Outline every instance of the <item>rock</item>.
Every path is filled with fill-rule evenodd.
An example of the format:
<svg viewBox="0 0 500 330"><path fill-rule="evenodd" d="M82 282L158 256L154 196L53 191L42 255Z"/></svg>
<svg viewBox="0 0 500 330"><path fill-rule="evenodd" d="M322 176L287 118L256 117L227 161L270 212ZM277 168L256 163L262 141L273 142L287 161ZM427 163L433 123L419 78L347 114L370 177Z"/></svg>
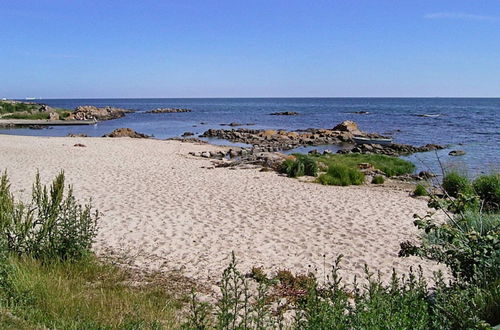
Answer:
<svg viewBox="0 0 500 330"><path fill-rule="evenodd" d="M80 133L76 134L72 133L70 133L66 135L68 136L66 137L88 137L88 135L86 134Z"/></svg>
<svg viewBox="0 0 500 330"><path fill-rule="evenodd" d="M369 114L369 112L367 111L353 111L355 112L350 112L348 113L357 114Z"/></svg>
<svg viewBox="0 0 500 330"><path fill-rule="evenodd" d="M117 129L116 129L110 133L102 136L105 137L113 137L113 138L117 137L121 137L140 138L147 138L151 137L145 134L139 133L129 128L119 128Z"/></svg>
<svg viewBox="0 0 500 330"><path fill-rule="evenodd" d="M187 143L188 143L207 144L208 142L207 141L196 138L180 137L175 137L171 138L164 139L166 140L170 140L179 141Z"/></svg>
<svg viewBox="0 0 500 330"><path fill-rule="evenodd" d="M359 169L364 170L370 170L374 169L372 164L368 163L359 163L358 166Z"/></svg>
<svg viewBox="0 0 500 330"><path fill-rule="evenodd" d="M191 136L195 135L195 133L191 132L185 132L180 136L184 137Z"/></svg>
<svg viewBox="0 0 500 330"><path fill-rule="evenodd" d="M432 178L437 176L433 173L428 171L422 171L417 175L421 178L426 179Z"/></svg>
<svg viewBox="0 0 500 330"><path fill-rule="evenodd" d="M132 112L131 110L121 109L122 108L108 107L98 108L94 106L78 106L71 115L67 117L66 120L93 120L91 119L100 120L108 120L115 119L123 117L127 113Z"/></svg>
<svg viewBox="0 0 500 330"><path fill-rule="evenodd" d="M461 156L466 154L466 152L462 150L453 150L449 152L449 155L452 156Z"/></svg>
<svg viewBox="0 0 500 330"><path fill-rule="evenodd" d="M58 113L56 112L50 112L49 115L49 120L60 120L60 117Z"/></svg>
<svg viewBox="0 0 500 330"><path fill-rule="evenodd" d="M86 147L86 145L79 143L75 144L74 143L74 147Z"/></svg>
<svg viewBox="0 0 500 330"><path fill-rule="evenodd" d="M316 149L312 149L314 150L310 150L308 153L308 154L317 155L321 153Z"/></svg>
<svg viewBox="0 0 500 330"><path fill-rule="evenodd" d="M323 155L326 155L333 154L333 152L331 150L327 149L323 151Z"/></svg>
<svg viewBox="0 0 500 330"><path fill-rule="evenodd" d="M270 137L276 135L277 135L277 131L275 130L266 130L264 131L263 131L260 135L264 137Z"/></svg>
<svg viewBox="0 0 500 330"><path fill-rule="evenodd" d="M202 152L201 155L201 157L206 158L211 158L211 156L210 152Z"/></svg>
<svg viewBox="0 0 500 330"><path fill-rule="evenodd" d="M39 112L54 113L55 111L55 109L47 105L43 104L42 104L40 108L38 110Z"/></svg>
<svg viewBox="0 0 500 330"><path fill-rule="evenodd" d="M175 108L158 108L156 109L145 112L148 113L152 113L156 114L161 113L177 113L192 112L192 110L191 109Z"/></svg>
<svg viewBox="0 0 500 330"><path fill-rule="evenodd" d="M284 112L277 112L269 114L271 115L288 116L292 116L299 115L299 113L297 112L290 111L286 111Z"/></svg>
<svg viewBox="0 0 500 330"><path fill-rule="evenodd" d="M344 132L348 132L354 134L359 134L363 133L359 130L357 123L356 123L352 121L346 120L335 126L332 130L337 131Z"/></svg>

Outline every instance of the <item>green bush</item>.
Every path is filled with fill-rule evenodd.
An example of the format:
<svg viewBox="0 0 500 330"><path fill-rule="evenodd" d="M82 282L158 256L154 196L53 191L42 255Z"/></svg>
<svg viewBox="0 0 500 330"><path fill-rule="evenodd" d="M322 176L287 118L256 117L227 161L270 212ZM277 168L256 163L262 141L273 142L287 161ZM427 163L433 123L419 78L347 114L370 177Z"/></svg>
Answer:
<svg viewBox="0 0 500 330"><path fill-rule="evenodd" d="M193 294L188 321L184 326L189 329L205 329L209 328L226 329L365 329L484 329L489 327L485 321L495 322L498 287L486 290L474 288L465 289L457 285L447 286L439 277L437 287L431 294L420 268L417 273L410 269L410 273L405 276L398 276L394 271L390 283L385 284L365 266L365 278L366 285L361 288L354 282L353 289L347 289L341 282L338 272L342 255L335 262L328 280L321 286L313 276L296 276L288 271L277 272L276 281L259 282L256 295L249 290L250 282L237 271L234 255L232 261L220 280L221 298L213 305L200 303ZM285 321L284 315L288 311L293 311L295 318Z"/></svg>
<svg viewBox="0 0 500 330"><path fill-rule="evenodd" d="M500 209L500 174L496 174L486 175L480 176L473 181L473 186L474 190L483 202L486 210L499 211Z"/></svg>
<svg viewBox="0 0 500 330"><path fill-rule="evenodd" d="M458 193L465 193L471 191L470 187L470 183L467 177L459 174L458 172L450 172L445 175L443 179L442 186L444 190L449 196L454 197L458 197Z"/></svg>
<svg viewBox="0 0 500 330"><path fill-rule="evenodd" d="M308 156L302 155L295 155L296 159L288 159L283 162L281 166L281 172L287 174L288 177L292 177L294 178L306 175L311 176L316 176L318 171L318 167L316 161L312 158Z"/></svg>
<svg viewBox="0 0 500 330"><path fill-rule="evenodd" d="M374 184L383 184L385 181L384 177L380 175L377 175L373 177L371 183Z"/></svg>
<svg viewBox="0 0 500 330"><path fill-rule="evenodd" d="M428 193L426 189L423 185L419 184L418 183L414 190L413 195L416 196L428 196Z"/></svg>
<svg viewBox="0 0 500 330"><path fill-rule="evenodd" d="M83 206L76 202L71 185L65 197L64 175L62 171L54 180L49 189L41 185L39 173L36 175L31 202L27 204L16 201L10 191L10 184L6 173L3 174L0 180L0 239L6 242L8 251L19 256L30 256L36 258L63 259L78 259L88 254L96 234L98 211L93 212L90 204Z"/></svg>
<svg viewBox="0 0 500 330"><path fill-rule="evenodd" d="M318 180L321 184L328 185L346 186L351 185L359 185L363 184L364 180L364 174L356 168L351 168L344 165L338 164L333 164L329 166L326 174L321 174Z"/></svg>

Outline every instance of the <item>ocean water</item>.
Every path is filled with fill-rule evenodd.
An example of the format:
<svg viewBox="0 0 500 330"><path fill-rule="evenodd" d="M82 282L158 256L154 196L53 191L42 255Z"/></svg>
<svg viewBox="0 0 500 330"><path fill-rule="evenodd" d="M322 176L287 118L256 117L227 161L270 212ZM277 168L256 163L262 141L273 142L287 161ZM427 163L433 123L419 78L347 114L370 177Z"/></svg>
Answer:
<svg viewBox="0 0 500 330"><path fill-rule="evenodd" d="M440 172L438 158L445 167L454 167L467 172L472 176L500 169L500 120L500 98L256 98L202 99L48 99L39 101L51 106L72 109L80 105L111 106L137 110L121 119L101 122L93 126L68 126L37 130L27 129L0 129L1 134L35 135L42 136L64 136L70 133L83 133L93 136L100 136L120 127L129 127L139 132L149 134L161 139L178 136L187 131L199 134L210 128L232 128L220 124L235 122L256 124L247 128L294 130L312 128L331 128L343 120L354 120L363 131L379 133L392 136L395 142L417 145L432 143L447 145L448 149L437 152L419 153L406 158L414 162L420 170L429 168L435 172ZM148 114L144 112L159 107L188 108L194 110L190 113ZM270 112L293 111L299 112L300 116L271 116ZM448 156L448 151L458 149L466 151L466 156L454 157ZM325 146L319 149L336 149L336 146ZM357 114L353 112L365 111L369 114ZM211 141L217 143L230 144L225 141ZM437 115L429 117L422 117L418 115ZM303 148L299 151L309 151Z"/></svg>

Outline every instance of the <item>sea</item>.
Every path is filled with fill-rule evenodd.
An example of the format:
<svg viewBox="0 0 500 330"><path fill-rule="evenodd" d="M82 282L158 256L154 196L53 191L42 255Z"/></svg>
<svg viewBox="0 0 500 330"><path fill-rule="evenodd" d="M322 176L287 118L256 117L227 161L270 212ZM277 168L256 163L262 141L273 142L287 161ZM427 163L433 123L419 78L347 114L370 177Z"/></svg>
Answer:
<svg viewBox="0 0 500 330"><path fill-rule="evenodd" d="M404 157L417 165L417 171L430 170L438 174L444 169L454 168L472 177L482 173L498 172L500 168L500 98L183 98L125 99L42 99L36 101L50 106L71 109L81 105L110 106L136 110L119 119L101 122L91 126L60 126L43 129L1 129L0 134L32 135L37 136L65 136L71 133L82 133L92 136L101 136L117 128L128 127L142 133L152 135L158 139L177 137L186 132L193 132L196 136L211 128L232 128L224 125L233 122L253 125L242 128L297 130L312 128L331 128L345 120L355 121L363 131L379 133L393 137L395 142L416 145L422 145L430 143L446 145L444 150L416 154ZM193 112L153 114L145 112L153 109L166 107L177 108L190 108ZM314 148L321 150L328 149L335 151L341 147L334 145L300 148L289 152L307 152ZM299 116L274 116L269 114L284 111L300 112ZM466 154L458 157L448 155L451 150L464 150ZM212 139L211 143L227 145L235 145L227 141Z"/></svg>

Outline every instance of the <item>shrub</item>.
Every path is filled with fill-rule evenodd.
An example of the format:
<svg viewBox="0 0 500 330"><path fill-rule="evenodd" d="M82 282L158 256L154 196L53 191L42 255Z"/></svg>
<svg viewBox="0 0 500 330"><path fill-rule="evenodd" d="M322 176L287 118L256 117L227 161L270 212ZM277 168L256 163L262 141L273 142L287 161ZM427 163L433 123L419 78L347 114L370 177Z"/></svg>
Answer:
<svg viewBox="0 0 500 330"><path fill-rule="evenodd" d="M296 276L287 270L278 272L276 281L268 282L271 286L269 291L259 289L257 295L248 290L250 283L237 272L234 259L224 272L221 282L222 296L215 305L216 313L210 313L210 307L197 302L194 295L192 306L186 327L190 329L218 328L223 329L262 329L266 328L315 329L455 329L459 328L482 329L489 328L485 320L495 321L498 286L492 289L484 290L471 287L467 289L456 285L446 286L440 277L437 287L431 294L423 277L421 269L417 272L410 271L408 275L398 276L394 271L390 283L386 285L365 266L365 277L367 284L361 288L354 282L351 290L341 284L341 279L338 273L341 255L335 262L328 280L321 286L313 276ZM288 311L293 311L294 317L285 321L283 315ZM298 296L289 294L298 290L302 293Z"/></svg>
<svg viewBox="0 0 500 330"><path fill-rule="evenodd" d="M318 167L316 161L312 158L308 156L296 154L298 155L295 155L296 159L288 159L283 162L281 166L281 172L287 174L288 177L293 177L293 178L302 176L306 175L311 176L316 176L318 171Z"/></svg>
<svg viewBox="0 0 500 330"><path fill-rule="evenodd" d="M476 193L481 199L486 210L499 211L500 209L500 174L496 173L497 174L486 175L480 176L473 181L473 188Z"/></svg>
<svg viewBox="0 0 500 330"><path fill-rule="evenodd" d="M461 175L457 172L450 172L445 175L443 179L442 186L444 190L449 196L454 197L458 197L458 193L463 193L470 192L470 183L467 177Z"/></svg>
<svg viewBox="0 0 500 330"><path fill-rule="evenodd" d="M318 179L321 184L328 185L346 186L351 185L361 185L364 181L364 174L356 168L350 168L344 165L337 164L330 165L326 174L322 174Z"/></svg>
<svg viewBox="0 0 500 330"><path fill-rule="evenodd" d="M375 175L377 176L374 176L371 182L373 184L383 184L385 181L384 177L380 175Z"/></svg>
<svg viewBox="0 0 500 330"><path fill-rule="evenodd" d="M428 193L426 189L423 185L419 184L418 183L414 190L413 195L416 196L428 196Z"/></svg>
<svg viewBox="0 0 500 330"><path fill-rule="evenodd" d="M98 211L92 212L92 207L90 203L84 206L78 204L73 194L71 185L66 195L64 194L65 182L64 173L62 172L55 178L48 191L46 186L41 185L39 173L37 173L33 187L31 203L26 205L21 202L16 202L10 191L10 186L6 172L2 176L0 182L0 239L6 240L7 250L20 256L27 255L36 258L77 259L89 253L92 244L96 233L96 224L98 217Z"/></svg>

